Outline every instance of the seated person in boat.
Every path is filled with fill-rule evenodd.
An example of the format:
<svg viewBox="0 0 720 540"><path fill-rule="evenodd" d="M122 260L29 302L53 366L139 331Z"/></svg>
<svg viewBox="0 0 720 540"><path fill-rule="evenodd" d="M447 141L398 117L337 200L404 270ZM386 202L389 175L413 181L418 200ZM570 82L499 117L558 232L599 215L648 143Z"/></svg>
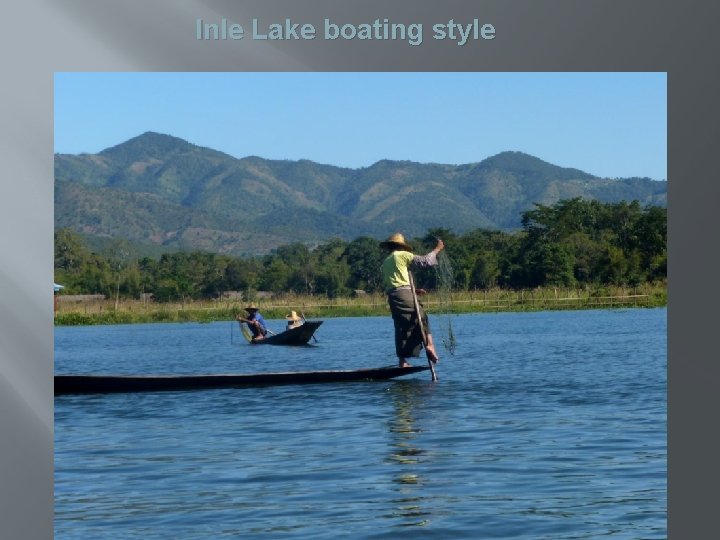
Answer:
<svg viewBox="0 0 720 540"><path fill-rule="evenodd" d="M286 330L290 330L294 328L298 327L302 325L304 321L299 317L295 311L292 311L286 316L287 324Z"/></svg>
<svg viewBox="0 0 720 540"><path fill-rule="evenodd" d="M251 341L258 341L264 339L268 333L267 324L254 303L244 309L248 314L248 318L242 317L239 313L236 318L241 324L246 323L253 336Z"/></svg>

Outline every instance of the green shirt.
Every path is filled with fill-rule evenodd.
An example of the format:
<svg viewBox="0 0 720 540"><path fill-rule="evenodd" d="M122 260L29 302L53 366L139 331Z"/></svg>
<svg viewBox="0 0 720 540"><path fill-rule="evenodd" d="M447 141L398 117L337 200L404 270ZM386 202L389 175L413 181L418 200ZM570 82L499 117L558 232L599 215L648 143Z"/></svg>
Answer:
<svg viewBox="0 0 720 540"><path fill-rule="evenodd" d="M381 266L384 290L396 288L402 286L409 286L408 265L412 262L413 254L406 251L394 251L384 260Z"/></svg>
<svg viewBox="0 0 720 540"><path fill-rule="evenodd" d="M383 285L386 291L392 289L410 285L408 273L408 265L413 264L419 266L434 266L438 263L435 252L431 252L424 256L413 255L411 252L398 250L392 252L383 262L381 266Z"/></svg>

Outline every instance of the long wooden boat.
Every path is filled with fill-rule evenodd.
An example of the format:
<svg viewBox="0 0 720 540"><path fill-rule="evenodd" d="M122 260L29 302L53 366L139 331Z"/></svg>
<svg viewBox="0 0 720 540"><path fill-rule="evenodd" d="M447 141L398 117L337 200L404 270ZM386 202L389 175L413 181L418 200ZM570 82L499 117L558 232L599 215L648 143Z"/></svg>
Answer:
<svg viewBox="0 0 720 540"><path fill-rule="evenodd" d="M352 370L333 370L298 372L280 372L245 374L187 375L54 375L54 395L102 393L174 391L241 387L252 386L325 383L352 381L386 380L427 370L429 366L416 366L404 368L391 366L387 367Z"/></svg>
<svg viewBox="0 0 720 540"><path fill-rule="evenodd" d="M276 345L289 345L293 346L306 345L313 336L318 327L324 322L322 321L307 321L298 327L287 330L277 334L269 334L264 339L256 341L252 341L252 336L246 326L241 324L241 330L246 339L252 344L261 345L261 344Z"/></svg>

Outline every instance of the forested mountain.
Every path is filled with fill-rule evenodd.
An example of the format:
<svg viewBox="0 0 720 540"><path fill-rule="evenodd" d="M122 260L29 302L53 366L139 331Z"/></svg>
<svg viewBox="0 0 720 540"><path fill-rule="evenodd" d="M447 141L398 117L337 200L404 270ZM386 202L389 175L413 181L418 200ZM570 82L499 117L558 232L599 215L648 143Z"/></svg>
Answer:
<svg viewBox="0 0 720 540"><path fill-rule="evenodd" d="M414 237L439 226L460 233L480 228L508 231L520 229L522 212L532 209L535 203L550 205L562 200L578 197L606 202L638 200L642 205L666 206L667 182L643 178L605 179L574 169L558 167L521 152L504 152L475 164L453 165L383 160L365 168L351 169L307 161L270 160L252 156L239 159L168 135L149 132L96 154L55 155L55 228L70 228L89 236L122 238L170 248L197 249L236 255L266 253L280 245L296 242L315 244L336 236L346 240L364 236L382 238L397 230Z"/></svg>

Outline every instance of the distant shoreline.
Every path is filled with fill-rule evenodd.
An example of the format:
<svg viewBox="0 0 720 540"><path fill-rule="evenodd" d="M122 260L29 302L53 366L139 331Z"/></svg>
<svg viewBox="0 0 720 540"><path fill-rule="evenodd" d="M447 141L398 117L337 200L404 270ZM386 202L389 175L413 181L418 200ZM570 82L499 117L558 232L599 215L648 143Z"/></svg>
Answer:
<svg viewBox="0 0 720 540"><path fill-rule="evenodd" d="M390 314L383 294L369 294L361 297L328 299L324 297L281 295L271 299L242 301L232 300L212 300L169 303L158 303L139 300L121 300L116 307L113 299L92 300L72 303L59 302L54 321L55 326L77 326L171 322L200 322L231 321L249 302L255 302L266 319L284 319L290 310L294 310L310 319L342 317L382 316ZM599 287L595 289L548 288L514 291L500 289L454 292L447 296L434 292L420 298L430 315L450 313L528 312L532 311L606 309L636 307L663 307L667 305L667 285L663 284L642 284L636 287Z"/></svg>

